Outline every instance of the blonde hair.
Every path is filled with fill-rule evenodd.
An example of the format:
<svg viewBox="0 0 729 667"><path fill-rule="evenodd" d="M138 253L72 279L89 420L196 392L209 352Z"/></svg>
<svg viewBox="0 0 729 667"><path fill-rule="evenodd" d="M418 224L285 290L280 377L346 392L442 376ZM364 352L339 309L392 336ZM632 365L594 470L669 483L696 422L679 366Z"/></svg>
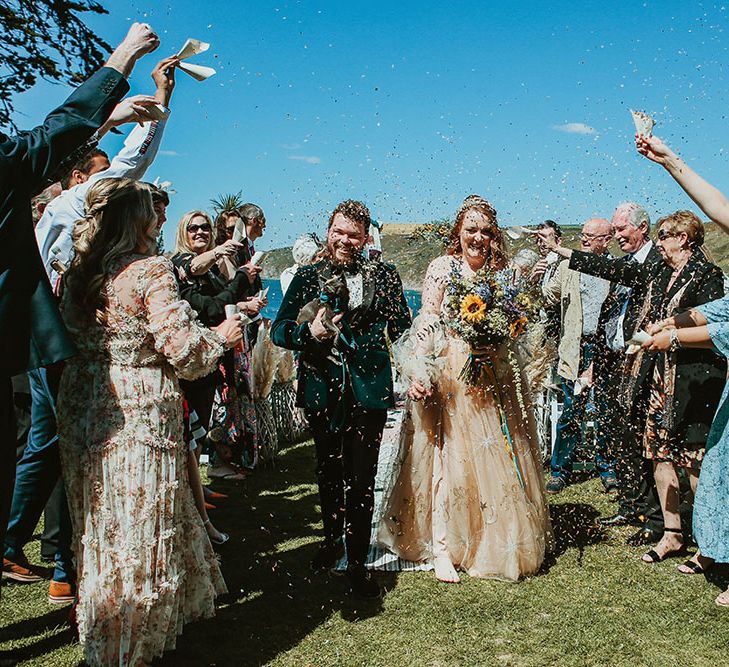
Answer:
<svg viewBox="0 0 729 667"><path fill-rule="evenodd" d="M212 219L206 212L199 210L194 210L184 214L179 221L176 233L174 255L189 253L196 253L191 246L188 239L187 228L191 221L196 217L203 217L211 228L209 243L203 251L204 252L211 250L215 245L215 237Z"/></svg>
<svg viewBox="0 0 729 667"><path fill-rule="evenodd" d="M693 249L701 247L704 243L705 229L703 224L696 214L687 210L680 210L660 218L657 222L657 228L660 229L664 227L672 234L677 234L686 233L689 247Z"/></svg>
<svg viewBox="0 0 729 667"><path fill-rule="evenodd" d="M156 252L155 239L150 237L150 229L156 224L157 218L153 205L150 185L129 179L117 178L106 178L99 180L90 187L85 199L85 217L75 223L72 235L75 254L65 278L65 287L69 302L81 321L106 323L105 312L108 302L104 287L112 262L121 256L135 252L152 255ZM141 249L145 242L147 246L145 250Z"/></svg>
<svg viewBox="0 0 729 667"><path fill-rule="evenodd" d="M447 255L462 255L463 250L460 239L460 233L466 213L470 210L478 211L489 221L492 238L489 248L488 264L492 268L498 270L505 268L508 262L508 258L502 232L498 225L496 210L489 201L478 195L472 194L467 197L457 211L454 224L449 236L449 243L447 249Z"/></svg>

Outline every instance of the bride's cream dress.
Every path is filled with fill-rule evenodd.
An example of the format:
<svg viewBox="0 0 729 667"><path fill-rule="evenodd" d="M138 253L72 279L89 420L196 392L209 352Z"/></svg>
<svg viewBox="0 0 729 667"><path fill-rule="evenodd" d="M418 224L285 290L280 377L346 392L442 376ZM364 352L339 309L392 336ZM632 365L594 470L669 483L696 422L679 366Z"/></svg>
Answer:
<svg viewBox="0 0 729 667"><path fill-rule="evenodd" d="M449 330L443 306L444 290L452 269L471 274L467 265L458 258L443 255L431 263L424 283L422 311L413 327L418 343L410 349L422 370L426 354L438 359L430 365L433 395L424 402L413 403L403 425L400 447L401 467L388 500L377 533L377 541L406 560L433 563L437 574L454 566L475 577L514 580L538 572L552 538L534 421L528 392L521 373L516 377L505 345L494 347L491 359L493 375L484 373L480 387L469 387L457 378L469 355L469 346ZM512 453L501 428L498 395L501 400L511 441ZM519 406L516 384L520 382L526 411ZM441 335L433 350L433 335Z"/></svg>

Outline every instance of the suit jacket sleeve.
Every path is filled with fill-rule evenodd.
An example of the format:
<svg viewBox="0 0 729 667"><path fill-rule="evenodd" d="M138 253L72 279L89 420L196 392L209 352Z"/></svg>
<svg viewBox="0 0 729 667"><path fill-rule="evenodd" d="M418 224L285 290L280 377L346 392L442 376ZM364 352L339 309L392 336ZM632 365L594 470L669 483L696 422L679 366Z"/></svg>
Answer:
<svg viewBox="0 0 729 667"><path fill-rule="evenodd" d="M390 265L384 265L387 275L388 294L390 294L390 306L388 314L388 318L387 327L390 340L394 342L399 339L402 334L409 329L412 323L411 313L404 295L403 287L401 279L396 269Z"/></svg>
<svg viewBox="0 0 729 667"><path fill-rule="evenodd" d="M621 258L613 258L586 252L574 250L569 261L569 268L581 272L631 287L645 283L650 279L645 269L645 265L638 262L628 262Z"/></svg>
<svg viewBox="0 0 729 667"><path fill-rule="evenodd" d="M308 323L296 324L298 314L302 307L312 299L315 294L311 289L312 271L308 269L300 269L294 276L289 287L284 296L276 317L272 325L270 336L273 343L277 346L296 351L303 351L321 344L313 338Z"/></svg>
<svg viewBox="0 0 729 667"><path fill-rule="evenodd" d="M106 120L117 103L130 88L122 75L114 69L103 67L76 89L62 105L50 113L42 125L20 134L11 141L10 153L6 155L15 159L19 166L17 177L33 184L33 189L38 189L53 176L67 157L84 144Z"/></svg>

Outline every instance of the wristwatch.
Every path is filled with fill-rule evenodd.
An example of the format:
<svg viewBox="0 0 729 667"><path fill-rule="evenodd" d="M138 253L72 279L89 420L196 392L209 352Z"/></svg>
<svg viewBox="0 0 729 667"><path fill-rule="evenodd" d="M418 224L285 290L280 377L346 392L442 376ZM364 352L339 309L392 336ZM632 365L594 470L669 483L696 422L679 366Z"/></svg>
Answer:
<svg viewBox="0 0 729 667"><path fill-rule="evenodd" d="M670 343L668 351L675 352L682 346L678 337L678 329L671 329L669 336Z"/></svg>

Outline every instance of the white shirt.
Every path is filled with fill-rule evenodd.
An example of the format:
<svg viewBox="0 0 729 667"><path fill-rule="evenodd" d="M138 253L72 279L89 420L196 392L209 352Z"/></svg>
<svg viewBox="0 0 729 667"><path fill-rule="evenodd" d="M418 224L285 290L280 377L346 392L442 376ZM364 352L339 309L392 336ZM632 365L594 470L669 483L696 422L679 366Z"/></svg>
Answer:
<svg viewBox="0 0 729 667"><path fill-rule="evenodd" d="M363 301L363 282L362 273L358 272L354 274L344 273L349 293L349 298L348 309L352 310L360 306Z"/></svg>
<svg viewBox="0 0 729 667"><path fill-rule="evenodd" d="M611 347L614 350L622 350L625 346L624 333L623 328L628 306L631 289L629 287L628 297L626 298L618 320L616 335ZM648 239L648 242L632 255L633 260L641 264L644 263L653 245L652 241Z"/></svg>
<svg viewBox="0 0 729 667"><path fill-rule="evenodd" d="M51 266L51 260L56 259L68 267L73 256L73 247L72 234L76 221L84 217L85 197L92 184L103 178L128 178L138 180L142 178L158 152L166 121L151 121L134 127L125 141L122 149L112 160L108 169L94 174L84 182L66 190L49 203L35 229L36 238L43 264L52 286L55 288L60 276Z"/></svg>

